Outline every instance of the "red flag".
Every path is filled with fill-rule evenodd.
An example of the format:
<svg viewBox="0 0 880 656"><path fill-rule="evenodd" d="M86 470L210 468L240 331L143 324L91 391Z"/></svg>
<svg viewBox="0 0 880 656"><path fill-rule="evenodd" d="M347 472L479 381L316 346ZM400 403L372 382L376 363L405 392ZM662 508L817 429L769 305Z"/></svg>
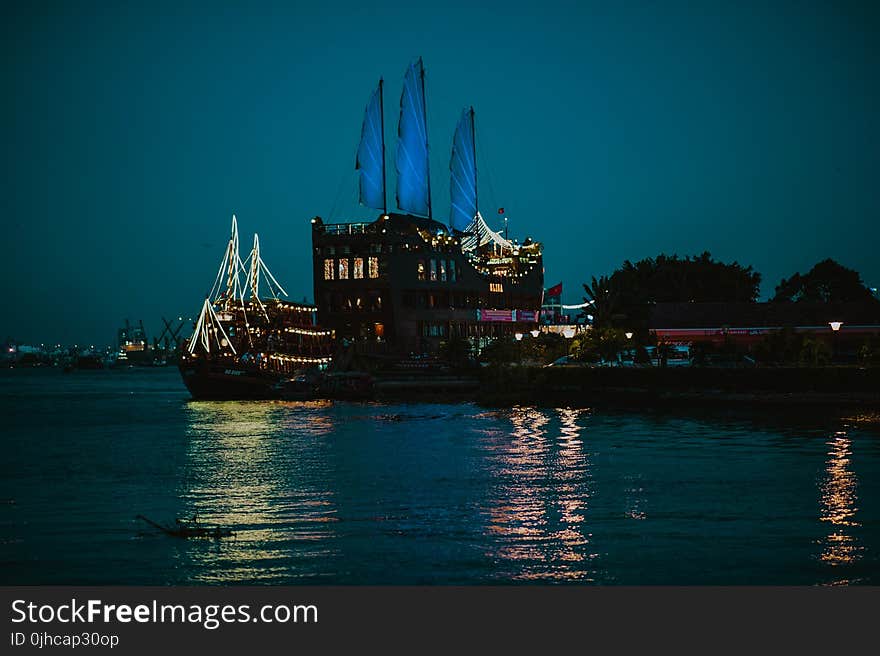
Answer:
<svg viewBox="0 0 880 656"><path fill-rule="evenodd" d="M562 293L562 282L547 290L546 296L550 296L559 297Z"/></svg>

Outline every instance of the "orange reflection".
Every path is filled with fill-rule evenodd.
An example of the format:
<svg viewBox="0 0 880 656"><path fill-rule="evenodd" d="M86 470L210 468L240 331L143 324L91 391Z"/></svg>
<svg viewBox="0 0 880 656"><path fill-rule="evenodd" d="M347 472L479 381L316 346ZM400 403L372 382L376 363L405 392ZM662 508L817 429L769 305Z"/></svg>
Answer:
<svg viewBox="0 0 880 656"><path fill-rule="evenodd" d="M821 486L820 513L820 520L831 524L830 533L824 540L825 548L820 556L821 560L831 565L837 565L853 563L860 558L863 547L859 546L851 529L860 525L855 519L858 481L854 472L850 469L852 450L852 442L845 431L838 431L827 443L829 448L826 462L825 477Z"/></svg>
<svg viewBox="0 0 880 656"><path fill-rule="evenodd" d="M330 559L336 509L331 491L315 488L314 481L325 478L317 474L325 465L322 441L314 438L333 430L332 421L316 407L305 404L286 404L245 402L207 403L190 402L187 407L188 427L187 469L189 473L181 493L185 516L197 516L201 523L225 526L236 532L233 538L215 543L189 542L180 555L196 565L194 582L214 583L287 581L296 574L289 568L293 556Z"/></svg>
<svg viewBox="0 0 880 656"><path fill-rule="evenodd" d="M592 575L582 562L598 557L589 550L591 535L585 531L590 476L588 459L583 447L580 420L585 411L566 409L547 411L525 407L514 407L510 413L511 434L495 433L489 445L493 476L496 482L495 497L490 501L488 530L498 536L494 543L498 547L489 556L513 565L508 577L521 580L590 580ZM552 441L552 427L558 420L558 437Z"/></svg>

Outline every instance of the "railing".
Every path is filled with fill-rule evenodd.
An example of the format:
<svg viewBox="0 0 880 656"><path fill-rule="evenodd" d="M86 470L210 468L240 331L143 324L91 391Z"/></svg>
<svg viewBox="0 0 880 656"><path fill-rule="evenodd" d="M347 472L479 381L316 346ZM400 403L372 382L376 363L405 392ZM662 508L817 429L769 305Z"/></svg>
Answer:
<svg viewBox="0 0 880 656"><path fill-rule="evenodd" d="M368 232L368 226L372 225L368 223L341 223L337 224L326 224L322 226L323 231L325 234L336 235L349 235L364 234Z"/></svg>

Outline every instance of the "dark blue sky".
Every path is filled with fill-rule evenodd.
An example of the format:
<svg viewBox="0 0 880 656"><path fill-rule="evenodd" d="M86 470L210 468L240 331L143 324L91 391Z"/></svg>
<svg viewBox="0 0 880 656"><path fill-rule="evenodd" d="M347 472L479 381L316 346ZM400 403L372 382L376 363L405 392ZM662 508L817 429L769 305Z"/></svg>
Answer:
<svg viewBox="0 0 880 656"><path fill-rule="evenodd" d="M581 300L581 281L658 252L689 254L710 250L716 257L752 265L763 274L765 296L784 277L829 256L861 272L866 282L880 285L878 209L880 13L868 3L679 3L535 2L437 2L235 3L53 3L6 5L2 34L3 230L7 244L0 268L0 338L9 335L25 341L111 343L123 318L143 319L152 335L161 327L160 317L195 312L215 275L233 211L239 216L243 246L259 231L265 259L295 300L312 296L309 219L315 215L338 220L372 215L357 205L354 162L364 106L380 74L386 78L386 132L392 157L402 74L411 60L421 54L426 66L435 217L448 220L448 164L452 133L462 106L475 105L481 206L487 218L504 205L514 234L544 241L547 286L563 280L567 302Z"/></svg>

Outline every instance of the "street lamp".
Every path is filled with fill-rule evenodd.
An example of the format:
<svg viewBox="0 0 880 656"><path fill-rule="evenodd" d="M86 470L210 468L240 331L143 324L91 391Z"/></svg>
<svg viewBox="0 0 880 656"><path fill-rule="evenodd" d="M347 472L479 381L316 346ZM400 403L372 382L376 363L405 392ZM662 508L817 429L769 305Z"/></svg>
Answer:
<svg viewBox="0 0 880 656"><path fill-rule="evenodd" d="M540 330L536 329L533 330L529 332L533 338L537 338L539 336L540 332Z"/></svg>
<svg viewBox="0 0 880 656"><path fill-rule="evenodd" d="M837 347L837 334L840 330L844 322L838 321L830 321L829 324L833 332L832 347L832 363L836 357L838 348Z"/></svg>
<svg viewBox="0 0 880 656"><path fill-rule="evenodd" d="M631 332L626 332L625 335L628 340L632 339L633 335L633 333Z"/></svg>
<svg viewBox="0 0 880 656"><path fill-rule="evenodd" d="M523 337L523 334L521 333L515 333L515 338L517 341L521 341Z"/></svg>

